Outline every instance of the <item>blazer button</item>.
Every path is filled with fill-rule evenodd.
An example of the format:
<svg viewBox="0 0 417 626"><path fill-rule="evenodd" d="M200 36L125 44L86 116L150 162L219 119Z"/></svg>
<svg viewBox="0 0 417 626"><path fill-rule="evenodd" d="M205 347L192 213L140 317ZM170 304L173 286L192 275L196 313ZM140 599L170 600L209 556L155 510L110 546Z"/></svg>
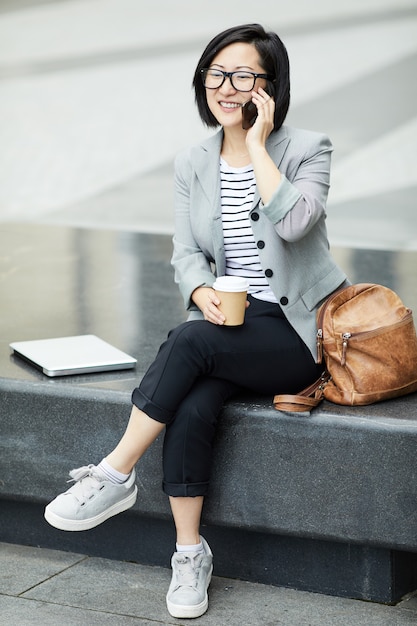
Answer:
<svg viewBox="0 0 417 626"><path fill-rule="evenodd" d="M289 301L287 297L283 296L285 297L281 297L280 302L281 305L287 305Z"/></svg>
<svg viewBox="0 0 417 626"><path fill-rule="evenodd" d="M259 214L255 212L251 214L251 219L254 221L258 221L259 219Z"/></svg>
<svg viewBox="0 0 417 626"><path fill-rule="evenodd" d="M269 278L273 276L273 271L271 269L267 269L266 271L265 269L265 275L268 279Z"/></svg>
<svg viewBox="0 0 417 626"><path fill-rule="evenodd" d="M263 249L265 246L265 242L263 240L259 240L257 243L257 247L260 249Z"/></svg>

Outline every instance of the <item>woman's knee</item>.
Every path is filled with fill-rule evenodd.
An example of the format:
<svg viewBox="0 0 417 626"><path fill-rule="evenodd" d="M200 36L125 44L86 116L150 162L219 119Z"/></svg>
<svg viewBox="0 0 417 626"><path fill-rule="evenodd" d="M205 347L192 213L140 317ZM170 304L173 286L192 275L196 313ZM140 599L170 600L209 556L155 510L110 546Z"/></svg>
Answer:
<svg viewBox="0 0 417 626"><path fill-rule="evenodd" d="M182 343L186 346L193 345L198 342L201 337L207 335L207 333L210 329L207 327L209 323L203 320L186 321L170 331L168 335L168 342L173 343L177 346L181 346Z"/></svg>

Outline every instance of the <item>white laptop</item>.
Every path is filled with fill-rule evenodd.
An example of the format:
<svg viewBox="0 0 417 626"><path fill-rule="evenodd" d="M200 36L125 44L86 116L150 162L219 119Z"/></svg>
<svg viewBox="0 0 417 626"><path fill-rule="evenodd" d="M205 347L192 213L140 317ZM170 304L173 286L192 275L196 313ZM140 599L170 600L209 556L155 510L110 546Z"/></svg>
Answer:
<svg viewBox="0 0 417 626"><path fill-rule="evenodd" d="M16 342L10 343L11 352L20 357L42 371L46 375L50 377L128 369L136 367L137 360L94 335L81 335L76 336Z"/></svg>

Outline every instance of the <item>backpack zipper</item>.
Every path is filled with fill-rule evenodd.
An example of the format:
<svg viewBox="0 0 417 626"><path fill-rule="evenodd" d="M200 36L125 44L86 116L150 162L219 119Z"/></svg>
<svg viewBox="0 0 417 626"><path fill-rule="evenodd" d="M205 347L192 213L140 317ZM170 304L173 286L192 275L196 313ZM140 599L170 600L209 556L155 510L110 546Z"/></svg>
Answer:
<svg viewBox="0 0 417 626"><path fill-rule="evenodd" d="M316 335L317 357L317 363L321 364L323 360L323 332L322 328L325 311L327 307L336 296L338 296L341 290L339 289L332 294L321 307L319 311L317 322L318 329Z"/></svg>

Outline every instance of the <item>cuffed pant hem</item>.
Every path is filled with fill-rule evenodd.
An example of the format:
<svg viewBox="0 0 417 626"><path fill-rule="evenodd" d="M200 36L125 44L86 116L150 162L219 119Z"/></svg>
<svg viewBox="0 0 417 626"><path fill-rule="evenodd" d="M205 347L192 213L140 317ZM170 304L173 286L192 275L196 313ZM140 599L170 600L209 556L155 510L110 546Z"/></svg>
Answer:
<svg viewBox="0 0 417 626"><path fill-rule="evenodd" d="M209 483L200 483L184 484L168 483L163 481L162 487L165 494L169 496L178 497L190 497L205 496L208 491Z"/></svg>
<svg viewBox="0 0 417 626"><path fill-rule="evenodd" d="M151 418L161 423L168 424L173 418L175 413L164 408L160 407L147 398L139 388L134 388L132 395L132 402L136 407L142 411Z"/></svg>

